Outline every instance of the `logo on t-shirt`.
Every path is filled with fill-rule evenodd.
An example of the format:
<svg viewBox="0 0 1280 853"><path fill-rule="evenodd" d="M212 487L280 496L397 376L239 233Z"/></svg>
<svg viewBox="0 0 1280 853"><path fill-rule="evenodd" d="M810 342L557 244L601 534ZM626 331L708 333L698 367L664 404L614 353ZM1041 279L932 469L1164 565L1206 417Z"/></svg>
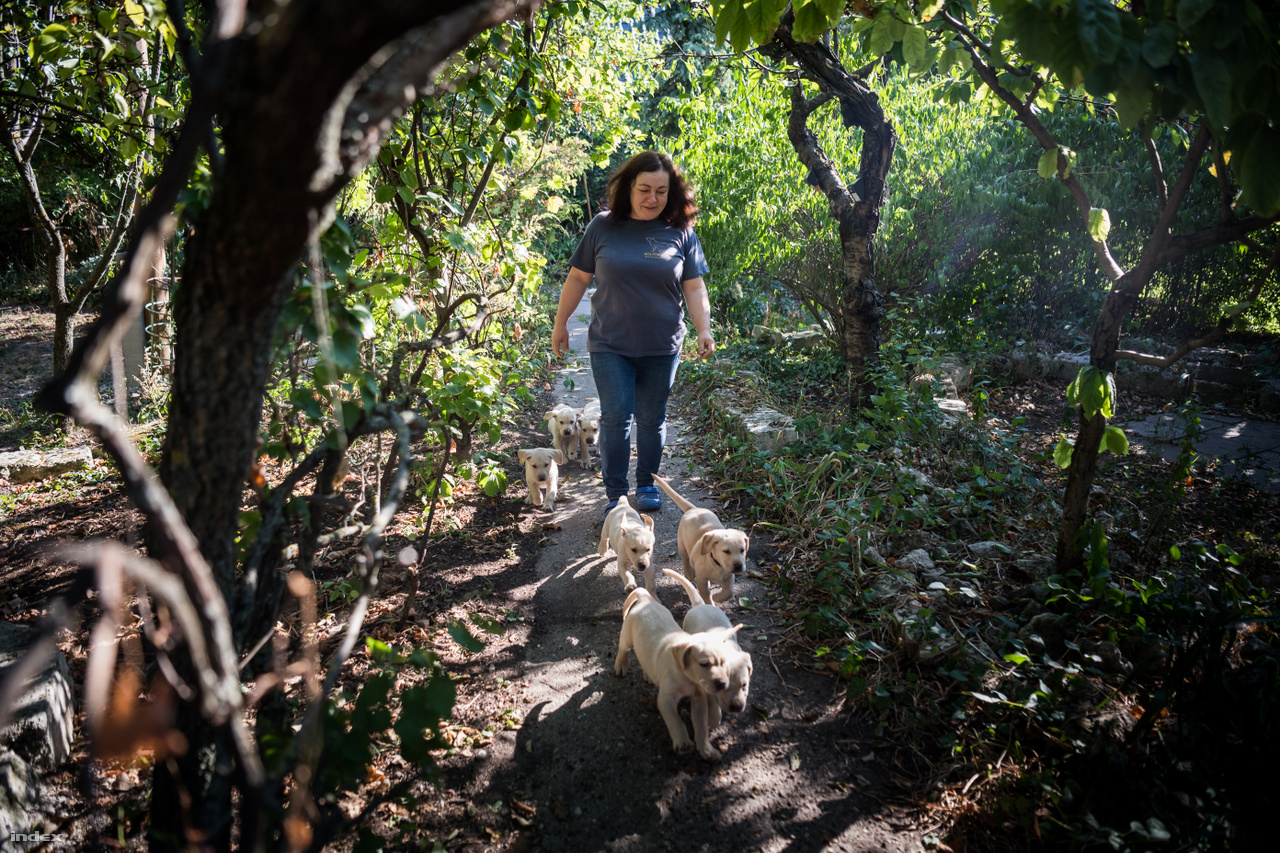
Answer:
<svg viewBox="0 0 1280 853"><path fill-rule="evenodd" d="M649 258L665 258L672 257L676 251L675 247L668 245L664 246L660 244L659 239L654 236L645 238L653 251L644 253L644 257Z"/></svg>

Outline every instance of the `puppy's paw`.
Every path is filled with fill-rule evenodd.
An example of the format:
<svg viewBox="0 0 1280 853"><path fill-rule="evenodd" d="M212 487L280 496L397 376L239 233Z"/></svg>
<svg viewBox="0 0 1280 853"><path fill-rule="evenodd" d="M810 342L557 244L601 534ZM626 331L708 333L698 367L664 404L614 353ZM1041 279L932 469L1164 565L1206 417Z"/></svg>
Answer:
<svg viewBox="0 0 1280 853"><path fill-rule="evenodd" d="M720 752L713 746L708 744L706 751L700 749L699 752L700 757L707 761L714 763L719 763L722 759Z"/></svg>
<svg viewBox="0 0 1280 853"><path fill-rule="evenodd" d="M677 754L685 754L693 751L695 746L692 740L686 736L682 739L673 741L673 751Z"/></svg>

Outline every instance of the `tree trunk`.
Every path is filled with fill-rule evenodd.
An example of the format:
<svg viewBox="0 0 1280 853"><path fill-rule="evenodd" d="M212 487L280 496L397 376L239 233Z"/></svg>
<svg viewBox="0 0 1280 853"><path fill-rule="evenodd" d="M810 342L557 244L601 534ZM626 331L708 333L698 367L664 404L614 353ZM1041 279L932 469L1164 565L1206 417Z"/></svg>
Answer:
<svg viewBox="0 0 1280 853"><path fill-rule="evenodd" d="M842 352L850 371L851 409L864 405L874 389L873 370L881 343L880 322L885 312L875 279L874 242L897 137L876 96L842 66L838 59L823 45L797 42L790 36L794 14L788 10L767 53L777 59L785 49L804 74L818 83L823 95L806 103L798 86L792 90L792 109L787 132L801 162L809 169L809 178L828 198L832 217L837 218L843 263L841 272ZM844 127L859 127L863 132L857 182L847 188L806 123L809 114L832 95L837 96Z"/></svg>
<svg viewBox="0 0 1280 853"><path fill-rule="evenodd" d="M1083 552L1076 547L1076 534L1087 518L1088 505L1103 436L1107 428L1107 419L1099 413L1088 418L1081 409L1079 432L1072 452L1063 504L1063 517L1060 525L1056 548L1056 566L1060 573L1080 569L1083 564ZM1139 269L1126 274L1114 284L1099 314L1091 340L1090 364L1103 373L1112 374L1116 368L1120 336L1125 318L1129 316L1150 277L1141 278L1143 270Z"/></svg>
<svg viewBox="0 0 1280 853"><path fill-rule="evenodd" d="M271 368L273 340L280 311L293 290L293 271L309 239L331 222L331 200L377 153L380 142L397 115L446 58L482 30L518 12L521 7L492 0L425 4L406 0L319 0L282 9L266 31L235 37L218 111L224 156L216 166L211 200L188 242L180 286L173 293L174 360L167 435L159 473L212 568L240 641L246 628L237 590L237 526L258 444L262 402ZM172 849L192 837L205 838L215 850L229 850L235 760L228 737L185 705L178 720L190 748L178 761L157 765L151 805L152 850ZM354 88L350 83L374 54L395 41L398 48ZM276 594L279 574L271 571L247 601ZM153 556L164 561L161 538L152 536Z"/></svg>

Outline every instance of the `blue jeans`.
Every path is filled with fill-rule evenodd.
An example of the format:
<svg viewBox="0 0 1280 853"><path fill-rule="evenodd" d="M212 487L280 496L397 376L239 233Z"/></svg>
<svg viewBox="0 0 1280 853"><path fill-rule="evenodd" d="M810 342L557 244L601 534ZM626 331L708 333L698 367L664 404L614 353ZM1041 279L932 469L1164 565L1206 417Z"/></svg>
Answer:
<svg viewBox="0 0 1280 853"><path fill-rule="evenodd" d="M636 424L637 469L636 473L637 487L653 486L653 475L659 471L666 435L666 406L676 373L680 355L630 357L608 352L591 352L590 356L593 375L599 396L601 411L600 451L602 474L607 497L610 501L628 492L628 471L630 456L630 429L633 416Z"/></svg>

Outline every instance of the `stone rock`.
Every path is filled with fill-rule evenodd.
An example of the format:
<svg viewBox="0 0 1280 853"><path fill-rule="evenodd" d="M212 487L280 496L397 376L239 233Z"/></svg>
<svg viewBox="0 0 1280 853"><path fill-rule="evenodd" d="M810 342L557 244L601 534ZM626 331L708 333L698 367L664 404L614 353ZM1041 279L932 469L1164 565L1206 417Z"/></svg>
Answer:
<svg viewBox="0 0 1280 853"><path fill-rule="evenodd" d="M1133 667L1118 647L1113 643L1105 641L1088 641L1080 643L1081 652L1089 658L1088 663L1095 665L1105 672L1123 675L1131 674Z"/></svg>
<svg viewBox="0 0 1280 853"><path fill-rule="evenodd" d="M916 549L896 559L895 568L902 572L912 574L922 574L935 569L935 564L925 549Z"/></svg>
<svg viewBox="0 0 1280 853"><path fill-rule="evenodd" d="M0 838L6 841L3 849L26 849L16 846L12 848L8 846L14 833L28 834L41 831L38 826L32 826L34 817L40 814L43 797L41 780L35 770L19 756L10 750L0 747Z"/></svg>
<svg viewBox="0 0 1280 853"><path fill-rule="evenodd" d="M784 335L781 331L757 324L751 328L751 337L754 342L766 344L777 347L781 347L785 345L786 339Z"/></svg>
<svg viewBox="0 0 1280 853"><path fill-rule="evenodd" d="M879 574L872 583L870 588L880 600L891 598L911 589L913 585L911 581L895 572L887 571Z"/></svg>
<svg viewBox="0 0 1280 853"><path fill-rule="evenodd" d="M786 337L788 345L793 349L800 351L808 351L819 347L829 339L824 331L810 330L788 333Z"/></svg>
<svg viewBox="0 0 1280 853"><path fill-rule="evenodd" d="M1029 644L1036 644L1038 639L1041 646L1052 655L1060 654L1065 647L1065 642L1070 625L1069 617L1047 612L1035 616L1019 630L1019 638Z"/></svg>
<svg viewBox="0 0 1280 853"><path fill-rule="evenodd" d="M1014 564L1019 571L1037 582L1046 580L1054 571L1056 566L1053 558L1045 555L1035 555L1015 559Z"/></svg>
<svg viewBox="0 0 1280 853"><path fill-rule="evenodd" d="M897 470L899 477L906 481L913 481L918 487L933 490L939 489L939 484L933 478L923 472L911 467L899 465Z"/></svg>
<svg viewBox="0 0 1280 853"><path fill-rule="evenodd" d="M805 330L792 332L785 332L757 324L751 329L751 338L755 342L778 348L789 348L800 351L810 350L823 344L828 338L827 333L819 326L812 325Z"/></svg>
<svg viewBox="0 0 1280 853"><path fill-rule="evenodd" d="M964 649L964 654L965 658L974 663L981 664L988 664L997 663L999 660L991 647L982 640L972 638L967 640Z"/></svg>
<svg viewBox="0 0 1280 853"><path fill-rule="evenodd" d="M992 541L984 541L969 544L970 551L977 556L984 559L999 560L1003 559L1010 555L1012 552L1008 547L998 542Z"/></svg>
<svg viewBox="0 0 1280 853"><path fill-rule="evenodd" d="M766 451L774 450L797 441L799 436L792 419L768 407L760 407L750 412L744 412L737 408L738 396L726 388L712 394L708 401L713 411L723 419L729 429L747 440L752 441L759 450Z"/></svg>
<svg viewBox="0 0 1280 853"><path fill-rule="evenodd" d="M0 478L15 483L23 483L46 479L93 465L93 455L90 447L81 447L46 451L25 450L0 453Z"/></svg>
<svg viewBox="0 0 1280 853"><path fill-rule="evenodd" d="M881 566L887 565L886 561L876 548L869 547L863 550L862 554L864 561L868 561Z"/></svg>
<svg viewBox="0 0 1280 853"><path fill-rule="evenodd" d="M29 683L25 691L16 702L11 723L0 734L0 744L6 745L26 761L42 768L56 768L65 762L70 754L73 739L74 687L65 656L61 651L55 651L52 657ZM0 622L0 677L29 648L37 633L27 626Z"/></svg>

